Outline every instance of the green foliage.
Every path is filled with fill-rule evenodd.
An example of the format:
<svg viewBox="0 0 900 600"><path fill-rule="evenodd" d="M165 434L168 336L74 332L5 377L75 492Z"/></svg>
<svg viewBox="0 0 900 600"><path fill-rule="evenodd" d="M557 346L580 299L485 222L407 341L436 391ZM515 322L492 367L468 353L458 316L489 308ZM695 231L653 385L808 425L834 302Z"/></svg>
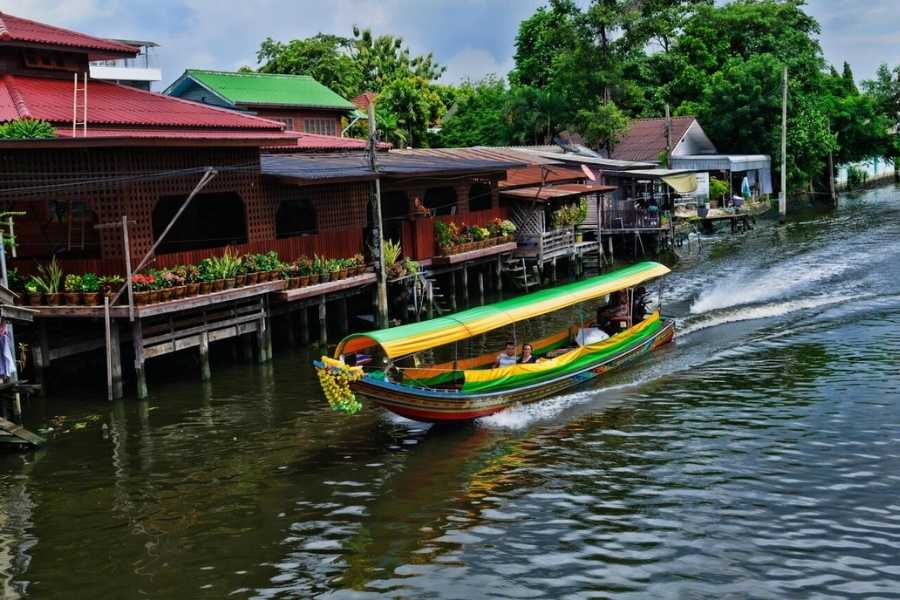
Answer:
<svg viewBox="0 0 900 600"><path fill-rule="evenodd" d="M72 293L81 291L82 277L76 274L70 274L65 275L64 284L64 290L67 292Z"/></svg>
<svg viewBox="0 0 900 600"><path fill-rule="evenodd" d="M559 228L576 226L584 222L587 215L587 199L581 198L578 203L564 206L554 211L551 216L551 225L554 229Z"/></svg>
<svg viewBox="0 0 900 600"><path fill-rule="evenodd" d="M387 268L397 263L402 252L401 246L399 242L395 242L389 239L387 240L383 240L382 245L382 255L384 264Z"/></svg>
<svg viewBox="0 0 900 600"><path fill-rule="evenodd" d="M598 98L594 104L594 108L578 110L575 123L573 123L573 128L581 133L585 140L590 146L610 148L618 143L627 130L628 124L628 117L612 102L604 102Z"/></svg>
<svg viewBox="0 0 900 600"><path fill-rule="evenodd" d="M24 117L0 124L0 140L16 140L39 139L47 139L56 137L56 129L47 121Z"/></svg>
<svg viewBox="0 0 900 600"><path fill-rule="evenodd" d="M82 292L89 293L95 293L100 291L101 281L100 277L93 273L86 273L81 276L81 281L80 288Z"/></svg>
<svg viewBox="0 0 900 600"><path fill-rule="evenodd" d="M286 43L279 42L269 38L263 41L257 55L257 61L262 64L258 71L266 73L301 74L310 76L339 94L348 98L357 95L362 87L362 74L350 53L352 46L352 40L338 36L320 33L309 38L292 40Z"/></svg>
<svg viewBox="0 0 900 600"><path fill-rule="evenodd" d="M57 260L54 256L51 261L47 266L41 265L38 266L38 276L32 276L34 281L36 281L43 292L50 294L59 293L63 278L63 272Z"/></svg>
<svg viewBox="0 0 900 600"><path fill-rule="evenodd" d="M408 76L409 77L395 79L386 85L377 100L379 110L392 116L385 124L391 128L380 127L387 134L385 138L396 146L427 146L427 129L443 115L446 109L440 96L426 79L419 76Z"/></svg>
<svg viewBox="0 0 900 600"><path fill-rule="evenodd" d="M709 181L709 200L720 200L728 193L729 187L726 182L713 176L710 176Z"/></svg>
<svg viewBox="0 0 900 600"><path fill-rule="evenodd" d="M849 165L847 168L847 186L851 189L859 187L865 184L868 178L868 173L864 170L859 168L854 165Z"/></svg>
<svg viewBox="0 0 900 600"><path fill-rule="evenodd" d="M508 117L509 107L509 92L503 80L494 76L489 76L481 80L464 82L458 89L455 101L443 119L442 128L435 144L442 147L466 147L478 145L505 146L512 142L512 133Z"/></svg>

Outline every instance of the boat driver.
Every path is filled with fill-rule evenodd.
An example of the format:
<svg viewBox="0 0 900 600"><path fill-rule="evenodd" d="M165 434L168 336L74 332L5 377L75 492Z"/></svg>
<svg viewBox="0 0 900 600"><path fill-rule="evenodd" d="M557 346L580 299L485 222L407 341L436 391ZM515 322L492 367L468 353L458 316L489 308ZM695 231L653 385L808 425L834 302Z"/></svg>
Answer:
<svg viewBox="0 0 900 600"><path fill-rule="evenodd" d="M504 351L497 356L494 365L495 368L514 365L518 362L517 358L515 342L510 341L506 343Z"/></svg>

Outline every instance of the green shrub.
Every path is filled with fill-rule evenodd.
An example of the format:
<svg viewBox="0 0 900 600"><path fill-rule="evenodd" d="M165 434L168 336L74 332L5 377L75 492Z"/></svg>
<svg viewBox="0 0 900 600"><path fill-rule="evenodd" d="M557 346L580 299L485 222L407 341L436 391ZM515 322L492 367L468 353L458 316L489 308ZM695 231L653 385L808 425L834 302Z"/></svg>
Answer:
<svg viewBox="0 0 900 600"><path fill-rule="evenodd" d="M46 121L24 117L0 125L0 140L19 140L56 138L56 131L52 124Z"/></svg>

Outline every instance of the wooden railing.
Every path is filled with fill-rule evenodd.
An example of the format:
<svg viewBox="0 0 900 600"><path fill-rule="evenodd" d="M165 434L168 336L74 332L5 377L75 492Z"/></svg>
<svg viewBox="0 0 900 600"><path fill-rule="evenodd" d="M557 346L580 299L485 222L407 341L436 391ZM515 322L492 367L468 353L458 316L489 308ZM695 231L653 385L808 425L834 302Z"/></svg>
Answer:
<svg viewBox="0 0 900 600"><path fill-rule="evenodd" d="M574 248L574 231L570 228L562 228L537 234L521 233L515 237L518 244L516 255L536 258L541 261L570 254Z"/></svg>

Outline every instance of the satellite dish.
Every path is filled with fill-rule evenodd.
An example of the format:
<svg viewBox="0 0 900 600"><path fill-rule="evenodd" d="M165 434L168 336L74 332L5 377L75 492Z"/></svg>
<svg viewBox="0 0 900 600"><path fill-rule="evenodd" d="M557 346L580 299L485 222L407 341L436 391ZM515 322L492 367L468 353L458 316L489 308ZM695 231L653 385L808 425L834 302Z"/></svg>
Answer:
<svg viewBox="0 0 900 600"><path fill-rule="evenodd" d="M597 179L596 175L595 175L587 165L583 164L582 163L581 168L583 172L588 179L592 181L596 181Z"/></svg>

